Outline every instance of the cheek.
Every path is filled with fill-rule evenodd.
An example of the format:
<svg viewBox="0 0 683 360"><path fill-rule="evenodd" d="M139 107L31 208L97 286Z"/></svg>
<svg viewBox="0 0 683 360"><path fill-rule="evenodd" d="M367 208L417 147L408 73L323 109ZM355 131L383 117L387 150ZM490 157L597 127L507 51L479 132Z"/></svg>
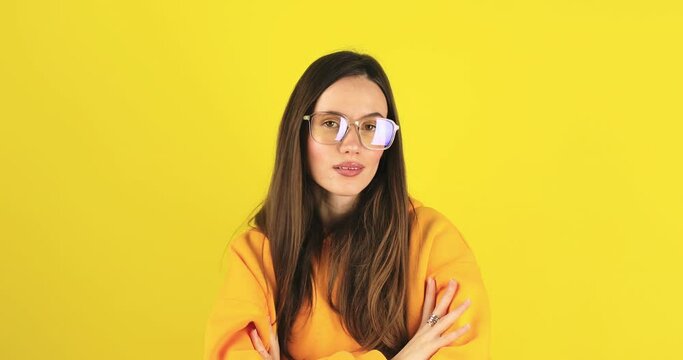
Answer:
<svg viewBox="0 0 683 360"><path fill-rule="evenodd" d="M366 172L366 181L370 182L376 175L383 152L383 151L378 152L376 151L370 151L364 158L364 162L366 165L366 170L371 170Z"/></svg>
<svg viewBox="0 0 683 360"><path fill-rule="evenodd" d="M308 165L311 173L315 175L320 168L324 166L324 156L323 152L318 143L314 142L309 136L307 146L307 151Z"/></svg>
<svg viewBox="0 0 683 360"><path fill-rule="evenodd" d="M378 167L380 160L384 152L385 151L372 151L369 160L373 165L375 168Z"/></svg>

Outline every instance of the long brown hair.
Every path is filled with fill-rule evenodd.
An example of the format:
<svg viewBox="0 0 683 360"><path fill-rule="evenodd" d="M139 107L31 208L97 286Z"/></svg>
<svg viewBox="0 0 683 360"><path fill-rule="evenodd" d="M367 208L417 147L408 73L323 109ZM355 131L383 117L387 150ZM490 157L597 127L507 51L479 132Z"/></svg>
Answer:
<svg viewBox="0 0 683 360"><path fill-rule="evenodd" d="M315 183L308 168L307 151L308 124L301 119L311 113L317 100L324 90L342 77L362 75L375 82L384 93L388 107L387 117L399 123L390 83L380 64L371 56L350 51L339 51L320 57L307 68L295 86L285 109L279 128L275 163L269 190L261 208L252 219L269 240L276 282L275 297L278 337L282 354L291 359L287 345L291 338L291 330L298 312L306 307L313 308L313 260L319 259L324 238L330 237L328 271L327 298L330 305L340 316L347 332L366 350L377 349L388 357L393 357L409 340L407 326L407 283L409 264L410 201L407 190L401 135L399 130L391 147L383 152L375 177L360 194L353 210L333 226L324 229L318 211L321 197L325 190Z"/></svg>

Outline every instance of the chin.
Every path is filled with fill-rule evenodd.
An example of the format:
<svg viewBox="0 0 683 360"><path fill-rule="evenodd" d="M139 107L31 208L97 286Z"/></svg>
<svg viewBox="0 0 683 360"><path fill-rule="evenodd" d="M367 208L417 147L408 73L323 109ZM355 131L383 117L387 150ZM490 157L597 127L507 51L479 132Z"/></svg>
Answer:
<svg viewBox="0 0 683 360"><path fill-rule="evenodd" d="M342 187L334 186L326 188L324 189L326 190L331 194L333 194L337 196L356 196L362 192L368 184L365 184L365 186L347 187Z"/></svg>
<svg viewBox="0 0 683 360"><path fill-rule="evenodd" d="M323 179L326 181L317 182L319 186L329 194L337 196L358 196L372 181L373 177L366 179L355 177L357 178L344 178L340 176L339 178L329 179Z"/></svg>
<svg viewBox="0 0 683 360"><path fill-rule="evenodd" d="M357 196L363 189L356 190L346 189L332 189L327 191L330 192L328 193L338 196Z"/></svg>

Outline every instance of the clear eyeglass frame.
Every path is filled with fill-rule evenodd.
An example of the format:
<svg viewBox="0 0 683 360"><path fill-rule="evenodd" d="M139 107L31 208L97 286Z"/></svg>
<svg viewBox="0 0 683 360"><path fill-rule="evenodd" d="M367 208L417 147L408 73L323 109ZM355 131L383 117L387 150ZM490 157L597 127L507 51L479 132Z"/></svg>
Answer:
<svg viewBox="0 0 683 360"><path fill-rule="evenodd" d="M393 132L391 140L387 146L383 148L372 148L366 145L361 136L359 131L360 127L360 120L350 121L348 116L341 113L335 112L331 112L328 111L324 112L316 112L303 116L303 121L308 121L309 135L315 141L321 144L326 145L333 145L341 142L345 139L349 132L350 126L348 126L344 134L339 141L332 142L328 143L324 143L317 140L313 135L313 133L311 121L314 115L323 114L330 114L340 116L346 120L348 124L355 125L357 135L360 142L363 147L370 150L381 151L390 148L394 141L396 137L396 133L399 129L399 125L390 119L377 116L376 117L390 122L393 127Z"/></svg>

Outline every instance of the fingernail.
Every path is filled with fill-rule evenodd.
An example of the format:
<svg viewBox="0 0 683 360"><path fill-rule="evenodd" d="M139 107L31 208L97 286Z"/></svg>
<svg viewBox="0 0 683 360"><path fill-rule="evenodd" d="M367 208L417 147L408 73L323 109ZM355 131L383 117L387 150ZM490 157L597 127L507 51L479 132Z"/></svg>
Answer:
<svg viewBox="0 0 683 360"><path fill-rule="evenodd" d="M455 279L450 279L449 284L449 286L451 286L455 285L455 281L456 283Z"/></svg>
<svg viewBox="0 0 683 360"><path fill-rule="evenodd" d="M465 303L470 304L471 303L471 299L469 297L465 302Z"/></svg>

